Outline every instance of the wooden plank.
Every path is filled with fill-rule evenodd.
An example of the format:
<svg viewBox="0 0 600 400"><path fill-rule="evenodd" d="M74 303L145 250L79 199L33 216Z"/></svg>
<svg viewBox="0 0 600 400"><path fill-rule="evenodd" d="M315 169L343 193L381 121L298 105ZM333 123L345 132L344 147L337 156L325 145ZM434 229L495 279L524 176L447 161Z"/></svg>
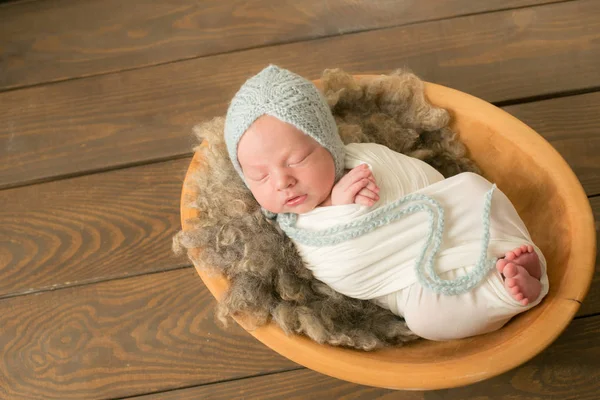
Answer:
<svg viewBox="0 0 600 400"><path fill-rule="evenodd" d="M447 85L496 102L600 85L597 67L600 55L600 2L585 0L446 20L232 53L126 72L1 93L0 98L0 160L0 187L8 187L68 175L167 158L188 153L190 148L190 130L195 123L224 113L228 102L244 79L270 62L282 65L310 78L316 78L324 68L338 66L352 73L379 73L403 66L409 66L427 80Z"/></svg>
<svg viewBox="0 0 600 400"><path fill-rule="evenodd" d="M600 92L587 94L512 106L504 107L505 110L530 126L548 140L561 154L569 164L576 174L589 195L600 194L600 116L598 112L600 108Z"/></svg>
<svg viewBox="0 0 600 400"><path fill-rule="evenodd" d="M171 238L180 229L179 200L184 176L191 159L183 159L44 184L0 191L0 264L0 298L34 291L51 289L169 269L190 265L187 259L175 257L171 251Z"/></svg>
<svg viewBox="0 0 600 400"><path fill-rule="evenodd" d="M180 229L179 216L179 200L183 178L190 159L177 160L14 189L0 191L0 244L0 298L134 275L178 268L190 264L186 259L173 256L170 249L170 239ZM600 276L597 270L594 286L579 315L587 315L600 312ZM600 197L590 199L597 220L600 221ZM595 265L600 269L600 257Z"/></svg>
<svg viewBox="0 0 600 400"><path fill-rule="evenodd" d="M3 363L0 369L0 397L13 399L30 398L61 399L122 397L157 392L297 368L297 366L272 352L237 327L225 331L215 325L212 317L214 301L195 274L192 268L7 299L0 302L0 345ZM517 399L528 399L537 396L559 395L565 399L593 399L598 390L600 316L575 320L561 338L546 351L524 366L490 381L451 391L434 392L446 399L473 398L467 395L502 395ZM253 399L257 393L264 393L264 399L284 394L286 398L302 398L311 392L317 395L331 393L337 398L363 393L368 397L387 393L380 390L349 384L309 372L309 377L283 374L159 394L161 399L190 398L237 398L231 395L242 394Z"/></svg>
<svg viewBox="0 0 600 400"><path fill-rule="evenodd" d="M271 399L301 400L308 399L334 399L338 400L349 399L376 399L425 400L424 392L410 391L397 391L360 385L340 380L306 369L302 369L277 374L191 388L176 390L164 393L145 395L136 398L142 400L192 400L201 399L205 400L256 399L266 400Z"/></svg>
<svg viewBox="0 0 600 400"><path fill-rule="evenodd" d="M483 2L460 0L440 2L434 0L368 1L321 0L291 1L260 0L249 4L245 0L191 2L183 0L160 2L149 0L123 2L119 0L87 1L57 0L59 1L16 4L0 9L0 88L10 88L147 66L177 60L198 57L244 49L401 25L427 20L443 19L457 16L555 2L559 0L490 0Z"/></svg>
<svg viewBox="0 0 600 400"><path fill-rule="evenodd" d="M244 398L251 399L259 398L264 400L273 399L391 399L416 400L454 400L475 399L479 400L498 399L523 400L544 399L579 400L596 400L600 391L600 365L598 361L600 354L600 316L574 321L560 338L541 354L522 366L495 378L465 387L427 392L417 391L404 392L358 385L339 380L305 369L280 373L272 375L184 389L163 393L138 397L142 400L190 400L194 399L223 400Z"/></svg>
<svg viewBox="0 0 600 400"><path fill-rule="evenodd" d="M217 327L213 318L215 301L203 284L193 268L185 269L18 297L0 301L0 352L2 359L0 370L0 399L72 399L113 398L196 385L260 374L297 368L298 366L267 348L236 325L227 330Z"/></svg>

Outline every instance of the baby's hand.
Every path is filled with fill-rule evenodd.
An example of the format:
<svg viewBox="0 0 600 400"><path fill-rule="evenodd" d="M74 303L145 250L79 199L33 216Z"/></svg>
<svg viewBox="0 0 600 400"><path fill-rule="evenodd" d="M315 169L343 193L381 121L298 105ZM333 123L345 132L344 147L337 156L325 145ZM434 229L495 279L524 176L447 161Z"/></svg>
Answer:
<svg viewBox="0 0 600 400"><path fill-rule="evenodd" d="M339 180L333 188L331 195L331 205L358 204L368 206L372 206L379 198L378 194L379 190L375 182L375 180L367 164L363 164L354 168Z"/></svg>

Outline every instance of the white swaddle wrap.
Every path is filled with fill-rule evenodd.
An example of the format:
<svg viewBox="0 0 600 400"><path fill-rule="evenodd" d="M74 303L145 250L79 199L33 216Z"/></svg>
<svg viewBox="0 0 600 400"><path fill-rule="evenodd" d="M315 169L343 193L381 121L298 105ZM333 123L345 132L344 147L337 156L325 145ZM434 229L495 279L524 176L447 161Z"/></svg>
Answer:
<svg viewBox="0 0 600 400"><path fill-rule="evenodd" d="M495 270L479 285L467 293L451 296L437 294L420 286L415 273L414 265L427 234L427 217L425 213L412 214L363 235L332 246L316 247L295 243L307 265L316 277L337 291L350 297L371 300L405 318L408 325L417 335L434 340L443 340L470 336L498 329L513 316L538 304L548 291L545 260L540 250L532 243L529 233L509 200L499 189L493 193L490 217L490 240L487 257L500 258L508 251L524 244L531 244L540 258L543 272L542 293L536 301L526 307L522 306L507 293L500 276ZM351 169L363 163L368 163L380 189L378 202L372 208L355 204L317 208L309 213L299 215L295 226L308 230L321 230L350 221L412 193L420 193L436 199L445 210L445 227L441 247L435 262L435 270L443 279L452 279L465 274L474 267L480 254L483 231L482 217L485 195L493 185L478 174L465 173L446 179L432 167L422 161L394 152L381 144L353 144L346 145L345 168Z"/></svg>

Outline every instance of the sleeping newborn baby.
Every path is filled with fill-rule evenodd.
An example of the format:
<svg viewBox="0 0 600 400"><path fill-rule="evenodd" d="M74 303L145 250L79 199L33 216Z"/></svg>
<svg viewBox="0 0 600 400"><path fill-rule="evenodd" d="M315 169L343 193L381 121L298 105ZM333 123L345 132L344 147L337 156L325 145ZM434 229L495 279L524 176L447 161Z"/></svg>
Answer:
<svg viewBox="0 0 600 400"><path fill-rule="evenodd" d="M232 100L226 116L225 137L232 164L265 212L273 214L282 229L294 242L307 266L317 278L339 292L350 297L370 300L404 318L409 328L417 335L430 340L450 340L482 334L499 329L514 316L537 305L548 292L546 262L508 198L483 177L472 173L463 173L447 179L426 163L373 143L343 145L333 117L324 97L311 82L289 71L270 65L246 82Z"/></svg>

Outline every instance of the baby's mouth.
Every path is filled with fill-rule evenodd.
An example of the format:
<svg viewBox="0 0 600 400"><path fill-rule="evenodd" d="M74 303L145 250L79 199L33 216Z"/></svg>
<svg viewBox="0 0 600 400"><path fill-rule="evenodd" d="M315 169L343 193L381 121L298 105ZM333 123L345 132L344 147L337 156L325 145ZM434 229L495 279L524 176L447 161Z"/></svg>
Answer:
<svg viewBox="0 0 600 400"><path fill-rule="evenodd" d="M304 195L296 196L291 198L287 200L285 204L288 206L296 206L301 204L306 200L307 196L305 193Z"/></svg>

